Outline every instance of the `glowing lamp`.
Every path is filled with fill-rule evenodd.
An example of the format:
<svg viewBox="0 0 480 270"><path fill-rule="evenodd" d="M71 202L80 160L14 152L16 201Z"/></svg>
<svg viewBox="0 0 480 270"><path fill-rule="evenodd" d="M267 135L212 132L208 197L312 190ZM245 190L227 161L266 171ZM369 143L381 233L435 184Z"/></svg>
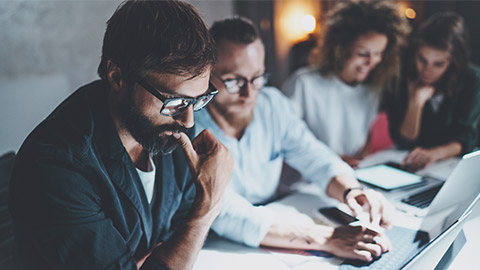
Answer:
<svg viewBox="0 0 480 270"><path fill-rule="evenodd" d="M302 18L301 22L303 30L307 33L311 33L315 30L316 24L316 20L314 16L310 15L306 14L308 15L303 15Z"/></svg>
<svg viewBox="0 0 480 270"><path fill-rule="evenodd" d="M416 13L414 9L410 8L406 8L405 11L405 16L410 19L414 19L416 17Z"/></svg>

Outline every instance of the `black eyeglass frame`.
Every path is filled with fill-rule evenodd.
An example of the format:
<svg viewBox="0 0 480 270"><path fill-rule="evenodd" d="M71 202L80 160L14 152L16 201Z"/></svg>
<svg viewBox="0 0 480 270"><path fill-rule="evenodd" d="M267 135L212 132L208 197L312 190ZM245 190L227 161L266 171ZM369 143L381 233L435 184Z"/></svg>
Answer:
<svg viewBox="0 0 480 270"><path fill-rule="evenodd" d="M219 76L213 73L212 74L212 75L222 82L226 89L228 93L232 94L236 94L240 93L243 88L249 83L253 85L253 81L261 77L265 78L264 79L262 86L260 86L258 90L265 86L268 82L269 79L271 75L270 73L264 73L255 77L251 78L250 80L246 78L242 77L235 78L229 79L223 79ZM228 87L226 83L229 81L241 81L243 82L241 86L238 86L238 83L235 85L239 87L238 90L233 92L229 90L232 89Z"/></svg>
<svg viewBox="0 0 480 270"><path fill-rule="evenodd" d="M206 107L213 99L218 93L218 91L213 84L209 81L209 89L213 91L209 93L196 98L178 97L172 98L168 98L159 93L157 89L151 85L144 79L139 76L136 76L136 81L139 85L150 93L157 98L163 102L163 106L160 110L160 114L164 116L171 117L178 115L182 113L192 104L194 108L194 111L198 111ZM180 109L176 112L172 114L167 114L163 113L164 110L168 103L174 101L178 101L176 100L186 101L189 103L186 106ZM210 99L200 108L195 109L195 105L201 100L207 97Z"/></svg>

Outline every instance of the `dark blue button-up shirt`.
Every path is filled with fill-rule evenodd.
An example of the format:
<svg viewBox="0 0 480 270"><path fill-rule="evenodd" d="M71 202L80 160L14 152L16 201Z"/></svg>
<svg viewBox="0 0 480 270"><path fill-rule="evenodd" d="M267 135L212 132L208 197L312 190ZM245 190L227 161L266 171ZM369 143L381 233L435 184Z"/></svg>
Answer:
<svg viewBox="0 0 480 270"><path fill-rule="evenodd" d="M17 156L10 186L10 210L14 219L16 232L16 261L25 269L137 269L136 261L148 254L158 243L167 241L178 226L185 222L195 197L195 190L182 150L178 149L171 154L155 156L156 175L154 200L150 206L135 167L123 146L108 111L107 103L108 85L102 81L96 81L79 89L62 103L58 108L31 133L22 146ZM166 269L162 262L150 256L141 269Z"/></svg>

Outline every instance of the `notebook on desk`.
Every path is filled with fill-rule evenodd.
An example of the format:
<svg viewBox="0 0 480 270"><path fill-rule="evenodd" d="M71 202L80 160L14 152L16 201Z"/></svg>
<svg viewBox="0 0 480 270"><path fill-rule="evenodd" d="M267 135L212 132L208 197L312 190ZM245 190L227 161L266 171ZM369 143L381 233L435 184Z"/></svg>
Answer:
<svg viewBox="0 0 480 270"><path fill-rule="evenodd" d="M430 213L434 213L441 210L456 204L464 198L474 198L480 191L480 150L469 154L464 155L449 177L444 181L428 178L425 179L428 183L420 187L392 193L382 192L386 197L394 203L397 208L406 212L419 216L425 216Z"/></svg>

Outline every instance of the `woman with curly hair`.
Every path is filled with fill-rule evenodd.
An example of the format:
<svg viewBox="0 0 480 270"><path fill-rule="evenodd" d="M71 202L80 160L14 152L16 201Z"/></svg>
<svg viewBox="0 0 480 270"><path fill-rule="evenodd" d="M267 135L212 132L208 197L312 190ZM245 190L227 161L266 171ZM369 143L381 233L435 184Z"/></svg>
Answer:
<svg viewBox="0 0 480 270"><path fill-rule="evenodd" d="M413 149L404 160L403 165L413 170L418 170L436 161L472 151L475 145L478 134L478 126L480 118L480 69L469 64L468 33L463 18L458 14L450 12L433 15L421 25L411 38L401 79L393 91L388 91L386 97L391 136L398 148Z"/></svg>
<svg viewBox="0 0 480 270"><path fill-rule="evenodd" d="M399 73L400 65L400 53L410 28L405 17L400 14L396 5L387 1L364 2L357 2L339 3L334 10L328 15L324 24L325 29L318 45L313 51L311 57L311 67L300 69L286 81L283 87L284 92L291 100L299 113L316 136L351 165L355 166L368 151L369 130L378 112L381 90L387 86L395 75Z"/></svg>

